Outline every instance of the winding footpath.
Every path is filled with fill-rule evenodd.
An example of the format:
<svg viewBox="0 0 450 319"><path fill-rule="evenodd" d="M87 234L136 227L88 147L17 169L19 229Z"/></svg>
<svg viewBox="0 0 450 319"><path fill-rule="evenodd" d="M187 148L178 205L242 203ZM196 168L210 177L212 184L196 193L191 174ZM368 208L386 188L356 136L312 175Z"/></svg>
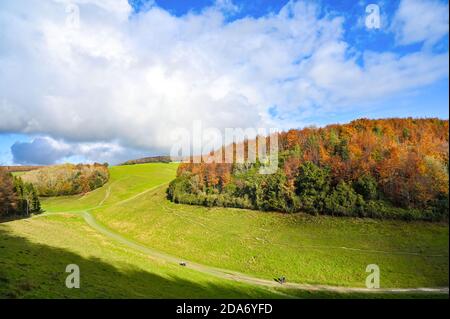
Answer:
<svg viewBox="0 0 450 319"><path fill-rule="evenodd" d="M81 211L51 212L35 216L32 218L38 218L51 215L72 214L81 215L89 226L105 236L130 248L145 254L154 259L162 260L167 262L179 264L182 262L186 263L185 267L191 269L210 275L221 278L271 288L278 288L293 289L311 291L324 291L342 293L430 293L449 294L449 287L427 288L385 288L373 289L358 287L349 287L322 285L313 285L287 282L283 284L273 281L259 278L238 272L205 265L188 261L172 255L156 250L128 239L99 223L91 213L87 210ZM164 183L148 189L127 199L121 201L114 204L120 204L128 202L160 187L168 183ZM100 208L110 194L110 188L108 188L104 199L95 208ZM280 294L290 298L291 296L280 292ZM345 247L341 247L346 249L359 250ZM383 251L382 253L388 253Z"/></svg>

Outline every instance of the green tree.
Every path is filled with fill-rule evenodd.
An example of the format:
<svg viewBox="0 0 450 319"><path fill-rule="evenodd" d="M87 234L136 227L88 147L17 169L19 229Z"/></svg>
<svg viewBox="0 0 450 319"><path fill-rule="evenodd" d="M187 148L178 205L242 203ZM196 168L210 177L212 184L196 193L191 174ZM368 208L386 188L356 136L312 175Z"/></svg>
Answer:
<svg viewBox="0 0 450 319"><path fill-rule="evenodd" d="M41 207L39 198L36 189L32 183L24 183L20 177L14 177L14 186L15 192L18 198L17 213L24 215L28 215L32 213L37 213L41 211Z"/></svg>
<svg viewBox="0 0 450 319"><path fill-rule="evenodd" d="M318 213L323 212L324 205L324 201L329 191L330 181L330 177L329 170L318 166L311 162L305 162L300 166L298 175L295 180L295 193L298 195L300 207L308 212L317 214Z"/></svg>
<svg viewBox="0 0 450 319"><path fill-rule="evenodd" d="M0 215L9 215L15 212L17 208L18 204L18 199L14 189L14 181L12 175L5 170L0 167Z"/></svg>
<svg viewBox="0 0 450 319"><path fill-rule="evenodd" d="M358 194L362 195L365 200L372 200L377 198L378 196L378 187L377 182L373 176L369 175L365 175L360 177L359 177L357 181L354 183L354 188Z"/></svg>
<svg viewBox="0 0 450 319"><path fill-rule="evenodd" d="M325 200L325 207L327 212L332 215L351 216L355 216L359 215L364 204L363 197L355 192L351 185L343 181L342 180L332 192Z"/></svg>
<svg viewBox="0 0 450 319"><path fill-rule="evenodd" d="M278 170L275 174L262 175L258 175L256 184L254 183L256 189L255 204L255 208L262 210L275 210L287 212L293 211L293 194L287 185L287 181L286 176L282 170Z"/></svg>
<svg viewBox="0 0 450 319"><path fill-rule="evenodd" d="M40 201L36 190L33 186L32 188L31 199L31 203L32 211L35 213L40 213L41 211L41 206Z"/></svg>

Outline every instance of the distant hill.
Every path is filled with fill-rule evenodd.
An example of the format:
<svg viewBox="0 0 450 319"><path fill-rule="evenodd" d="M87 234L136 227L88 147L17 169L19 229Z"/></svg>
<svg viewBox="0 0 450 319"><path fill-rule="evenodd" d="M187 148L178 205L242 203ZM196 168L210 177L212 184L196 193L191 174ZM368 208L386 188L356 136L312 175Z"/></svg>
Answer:
<svg viewBox="0 0 450 319"><path fill-rule="evenodd" d="M25 172L40 169L44 167L45 166L0 166L0 167L4 169L8 172Z"/></svg>
<svg viewBox="0 0 450 319"><path fill-rule="evenodd" d="M46 166L40 169L27 172L20 176L24 183L31 183L36 189L39 196L57 196L83 194L91 191L104 185L109 179L109 171L107 165L95 163L93 164L64 164L60 165Z"/></svg>
<svg viewBox="0 0 450 319"><path fill-rule="evenodd" d="M154 163L168 163L172 162L170 156L155 156L151 157L146 157L138 159L132 160L127 161L118 165L133 165L137 164Z"/></svg>

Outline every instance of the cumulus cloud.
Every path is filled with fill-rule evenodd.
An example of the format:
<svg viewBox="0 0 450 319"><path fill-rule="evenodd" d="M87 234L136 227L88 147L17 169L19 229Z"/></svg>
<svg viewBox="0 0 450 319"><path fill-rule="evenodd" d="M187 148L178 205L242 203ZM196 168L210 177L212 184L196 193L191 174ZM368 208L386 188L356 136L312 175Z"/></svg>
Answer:
<svg viewBox="0 0 450 319"><path fill-rule="evenodd" d="M39 164L46 165L55 163L60 159L74 155L73 150L67 145L48 138L37 138L30 142L16 142L11 148L14 162L20 164Z"/></svg>
<svg viewBox="0 0 450 319"><path fill-rule="evenodd" d="M297 127L310 115L354 107L362 101L372 101L430 84L448 75L448 52L435 54L425 51L402 55L391 53L361 52L354 54L351 45L344 41L343 17L323 14L317 4L310 2L290 2L278 12L257 18L246 17L227 22L226 15L239 9L230 0L220 1L200 12L177 17L154 5L135 15L126 0L87 0L69 1L78 5L79 21L68 8L69 0L26 1L7 0L0 3L0 131L47 135L70 144L103 143L108 146L126 149L167 151L173 142L168 137L175 128L183 127L190 128L194 120L201 120L204 127ZM406 15L399 13L397 20L401 22L402 41L416 41L409 34L415 21L405 19ZM421 38L444 32L436 30L421 34ZM37 146L48 147L49 143L35 140ZM276 118L268 112L276 107Z"/></svg>

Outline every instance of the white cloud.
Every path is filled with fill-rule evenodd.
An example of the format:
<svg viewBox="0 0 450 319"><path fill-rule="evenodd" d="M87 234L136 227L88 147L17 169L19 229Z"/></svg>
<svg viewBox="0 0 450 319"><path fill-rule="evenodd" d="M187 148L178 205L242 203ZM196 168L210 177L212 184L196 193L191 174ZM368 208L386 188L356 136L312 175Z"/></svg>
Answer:
<svg viewBox="0 0 450 319"><path fill-rule="evenodd" d="M163 9L153 6L137 15L129 16L132 11L126 0L88 0L72 1L80 7L80 27L67 25L66 0L24 1L11 0L0 3L0 131L21 132L51 136L66 143L103 143L112 148L168 151L172 142L168 137L173 129L180 127L190 128L193 120L201 120L204 127L261 127L268 126L297 127L303 118L332 109L336 112L368 100L372 101L426 85L448 75L448 52L436 55L425 51L401 56L391 53L360 52L364 63L357 63L356 57L349 55L353 48L343 40L343 17L320 16L318 7L312 3L290 2L279 13L256 18L247 17L226 23L224 14L236 9L231 1L220 1L200 13L190 13L181 17L173 16ZM277 105L278 119L269 117L268 109ZM410 20L403 30L410 30Z"/></svg>
<svg viewBox="0 0 450 319"><path fill-rule="evenodd" d="M214 7L226 13L233 14L239 12L240 8L230 0L216 0L214 4Z"/></svg>
<svg viewBox="0 0 450 319"><path fill-rule="evenodd" d="M394 17L392 27L396 33L396 37L399 44L406 45L420 42L424 42L428 45L432 45L448 33L449 29L449 9L448 4L439 0L402 0Z"/></svg>

